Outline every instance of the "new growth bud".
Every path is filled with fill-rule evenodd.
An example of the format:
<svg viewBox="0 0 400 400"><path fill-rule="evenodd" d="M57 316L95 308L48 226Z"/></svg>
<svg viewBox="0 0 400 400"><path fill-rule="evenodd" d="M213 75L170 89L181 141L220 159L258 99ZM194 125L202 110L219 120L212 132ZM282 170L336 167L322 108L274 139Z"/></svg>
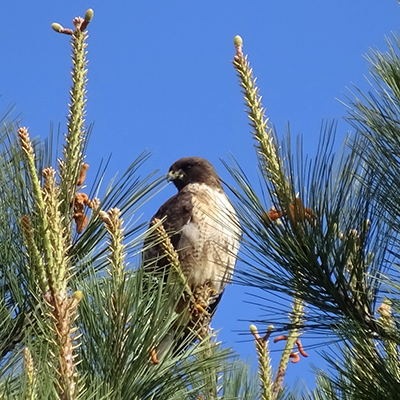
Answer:
<svg viewBox="0 0 400 400"><path fill-rule="evenodd" d="M68 35L72 35L73 31L70 29L65 28L58 23L52 23L51 28L58 33L66 34Z"/></svg>
<svg viewBox="0 0 400 400"><path fill-rule="evenodd" d="M254 335L258 333L257 327L254 325L250 325L249 330L250 328L250 332Z"/></svg>
<svg viewBox="0 0 400 400"><path fill-rule="evenodd" d="M79 290L75 291L75 293L74 291L73 296L76 300L81 301L83 298L83 292Z"/></svg>
<svg viewBox="0 0 400 400"><path fill-rule="evenodd" d="M89 22L93 19L94 13L93 9L88 9L85 14L85 18L84 16L85 21Z"/></svg>
<svg viewBox="0 0 400 400"><path fill-rule="evenodd" d="M52 23L51 26L53 30L59 33L61 33L63 29L63 27L58 23Z"/></svg>
<svg viewBox="0 0 400 400"><path fill-rule="evenodd" d="M84 20L82 22L80 26L80 30L83 31L86 29L90 21L93 19L94 13L93 9L88 9L85 14Z"/></svg>
<svg viewBox="0 0 400 400"><path fill-rule="evenodd" d="M235 58L234 58L236 62L243 58L242 45L243 47L243 41L241 37L241 36L238 35L234 37L234 45L236 49L236 53Z"/></svg>
<svg viewBox="0 0 400 400"><path fill-rule="evenodd" d="M234 44L236 47L241 46L243 45L243 41L241 37L241 36L238 35L234 37Z"/></svg>

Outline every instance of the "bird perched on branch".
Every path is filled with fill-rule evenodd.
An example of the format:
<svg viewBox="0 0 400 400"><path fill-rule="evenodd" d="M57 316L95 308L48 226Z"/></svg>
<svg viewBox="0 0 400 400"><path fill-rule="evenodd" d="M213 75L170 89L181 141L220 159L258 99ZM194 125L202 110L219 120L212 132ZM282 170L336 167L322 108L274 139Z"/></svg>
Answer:
<svg viewBox="0 0 400 400"><path fill-rule="evenodd" d="M180 312L187 306L188 301L192 302L191 309L194 316L209 315L208 324L220 300L226 285L231 280L238 250L241 231L235 211L223 190L221 180L210 162L200 157L186 157L178 160L170 167L167 179L173 182L179 192L165 202L153 217L151 222L162 220L163 227L170 236L170 241L178 256L181 272L191 293L191 297L183 296L175 311ZM145 270L150 272L160 268L167 268L167 276L170 261L164 256L162 247L159 243L152 245L145 242L144 260Z"/></svg>

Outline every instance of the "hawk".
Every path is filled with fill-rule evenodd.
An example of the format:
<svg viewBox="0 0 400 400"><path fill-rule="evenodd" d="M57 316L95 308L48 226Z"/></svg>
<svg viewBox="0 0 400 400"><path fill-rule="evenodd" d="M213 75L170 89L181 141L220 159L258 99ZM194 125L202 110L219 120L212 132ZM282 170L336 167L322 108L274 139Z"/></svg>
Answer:
<svg viewBox="0 0 400 400"><path fill-rule="evenodd" d="M178 160L170 167L167 180L172 181L178 190L176 194L164 203L153 217L151 225L158 220L163 220L162 224L166 231L171 234L170 239L172 244L178 255L180 267L187 284L195 298L200 292L202 296L198 305L200 309L205 306L204 312L211 316L220 300L226 286L231 280L236 260L241 232L238 220L235 211L223 189L221 180L211 163L204 158L196 157L186 157ZM160 245L154 245L147 248L144 252L144 260L145 270L151 271L155 267L149 262L157 259L157 268L168 264ZM181 301L189 301L184 297Z"/></svg>

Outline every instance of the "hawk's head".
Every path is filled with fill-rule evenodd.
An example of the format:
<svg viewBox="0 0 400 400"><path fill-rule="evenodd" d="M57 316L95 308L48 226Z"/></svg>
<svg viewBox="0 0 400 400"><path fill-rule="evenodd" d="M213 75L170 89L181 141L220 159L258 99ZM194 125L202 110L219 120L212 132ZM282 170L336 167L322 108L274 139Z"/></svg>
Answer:
<svg viewBox="0 0 400 400"><path fill-rule="evenodd" d="M167 179L173 182L179 191L187 185L191 183L203 183L211 187L218 189L222 189L221 181L214 168L210 162L203 158L199 157L186 157L178 160L170 167Z"/></svg>

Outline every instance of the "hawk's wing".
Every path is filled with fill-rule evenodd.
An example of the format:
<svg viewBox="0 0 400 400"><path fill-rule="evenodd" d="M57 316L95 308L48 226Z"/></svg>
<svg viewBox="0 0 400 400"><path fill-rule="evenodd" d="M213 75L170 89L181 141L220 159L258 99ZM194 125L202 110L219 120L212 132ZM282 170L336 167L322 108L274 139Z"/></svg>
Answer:
<svg viewBox="0 0 400 400"><path fill-rule="evenodd" d="M182 228L189 223L192 217L193 206L191 193L183 189L164 203L157 212L151 219L151 225L155 219L163 220L163 226L167 233L171 235L170 238L172 244L177 251L182 232ZM160 245L150 245L154 242L157 242L157 238L153 236L146 239L144 246L146 249L143 255L146 270L149 271L154 268L155 264L159 267L164 266L169 263L165 260L164 253Z"/></svg>

